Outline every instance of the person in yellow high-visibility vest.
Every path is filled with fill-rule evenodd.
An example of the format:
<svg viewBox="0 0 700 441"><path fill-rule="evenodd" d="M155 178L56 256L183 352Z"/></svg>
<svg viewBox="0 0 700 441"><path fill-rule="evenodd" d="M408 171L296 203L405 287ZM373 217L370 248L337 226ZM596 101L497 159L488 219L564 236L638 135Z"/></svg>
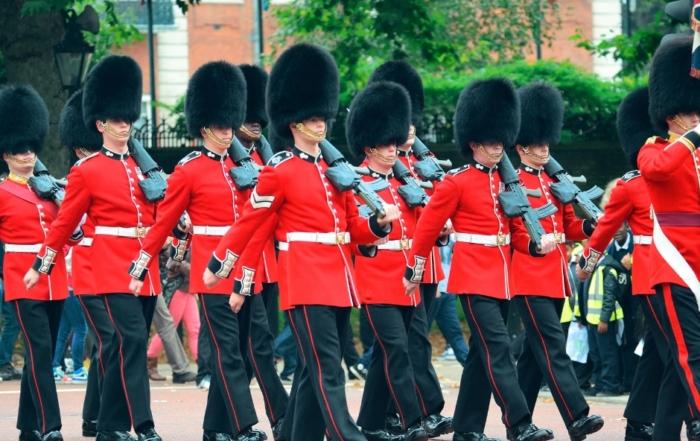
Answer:
<svg viewBox="0 0 700 441"><path fill-rule="evenodd" d="M585 317L589 327L589 354L594 364L594 375L596 392L596 396L616 396L622 394L621 375L621 363L618 336L619 327L622 326L623 311L618 302L630 288L631 277L629 271L617 260L607 254L595 270L585 289L587 296Z"/></svg>

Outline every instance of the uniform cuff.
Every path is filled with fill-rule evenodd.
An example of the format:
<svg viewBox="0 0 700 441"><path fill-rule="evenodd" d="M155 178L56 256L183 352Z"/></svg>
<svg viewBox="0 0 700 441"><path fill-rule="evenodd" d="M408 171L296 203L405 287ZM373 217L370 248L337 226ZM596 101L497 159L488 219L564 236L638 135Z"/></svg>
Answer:
<svg viewBox="0 0 700 441"><path fill-rule="evenodd" d="M146 251L140 250L139 256L136 260L131 262L129 269L129 275L133 278L142 281L144 280L148 272L148 266L150 262L152 256L145 252Z"/></svg>
<svg viewBox="0 0 700 441"><path fill-rule="evenodd" d="M585 272L592 274L595 269L602 255L603 254L593 249L589 249L588 255L584 252L581 256L578 263L579 267Z"/></svg>
<svg viewBox="0 0 700 441"><path fill-rule="evenodd" d="M361 255L365 257L372 258L376 256L378 251L378 247L375 245L358 245L358 250Z"/></svg>
<svg viewBox="0 0 700 441"><path fill-rule="evenodd" d="M538 244L532 241L531 240L528 245L528 251L531 256L536 257L542 257L545 255L541 253L540 254L539 249Z"/></svg>
<svg viewBox="0 0 700 441"><path fill-rule="evenodd" d="M45 247L45 251L43 256L37 256L33 265L32 268L37 271L44 274L50 274L54 266L57 252L49 247Z"/></svg>
<svg viewBox="0 0 700 441"><path fill-rule="evenodd" d="M584 233L586 237L588 237L592 236L595 230L596 225L595 222L589 219L587 219L583 221L582 226L583 233Z"/></svg>
<svg viewBox="0 0 700 441"><path fill-rule="evenodd" d="M254 282L255 270L247 267L242 267L242 275L241 279L235 279L234 284L233 290L236 294L244 296L250 296L254 291Z"/></svg>
<svg viewBox="0 0 700 441"><path fill-rule="evenodd" d="M423 278L423 274L425 270L425 265L428 258L418 256L414 256L414 262L415 262L413 266L407 266L405 272L405 277L409 282L416 283L421 283Z"/></svg>
<svg viewBox="0 0 700 441"><path fill-rule="evenodd" d="M207 266L208 269L218 277L223 279L229 277L230 273L234 266L239 256L229 250L226 250L226 255L223 259L219 259L216 254L212 254L212 256Z"/></svg>
<svg viewBox="0 0 700 441"><path fill-rule="evenodd" d="M441 247L446 246L449 242L450 238L449 235L444 235L446 236L439 236L436 241L435 244L436 246Z"/></svg>
<svg viewBox="0 0 700 441"><path fill-rule="evenodd" d="M379 225L377 215L375 214L370 217L368 221L370 229L375 236L382 238L388 235L392 230L392 225L388 224L387 226L383 227Z"/></svg>
<svg viewBox="0 0 700 441"><path fill-rule="evenodd" d="M170 252L170 256L174 261L181 262L185 261L185 257L188 247L189 243L187 239L182 239L176 238L171 242Z"/></svg>

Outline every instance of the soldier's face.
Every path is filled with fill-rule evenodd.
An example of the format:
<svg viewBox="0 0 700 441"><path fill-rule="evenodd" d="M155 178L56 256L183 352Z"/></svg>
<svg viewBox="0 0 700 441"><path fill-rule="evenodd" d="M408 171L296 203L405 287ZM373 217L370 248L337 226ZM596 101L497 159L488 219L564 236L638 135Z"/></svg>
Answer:
<svg viewBox="0 0 700 441"><path fill-rule="evenodd" d="M380 168L383 172L385 168L389 168L393 166L398 157L397 154L397 149L396 145L391 144L389 145L383 145L370 148L365 148L365 153L367 157L370 168Z"/></svg>
<svg viewBox="0 0 700 441"><path fill-rule="evenodd" d="M518 146L517 149L522 161L528 165L537 168L544 166L549 161L549 145L545 144L533 144L526 146Z"/></svg>
<svg viewBox="0 0 700 441"><path fill-rule="evenodd" d="M209 126L210 131L211 129L212 134L216 136L216 137L224 142L224 144L228 145L232 142L233 134L233 129L230 127Z"/></svg>
<svg viewBox="0 0 700 441"><path fill-rule="evenodd" d="M118 119L108 119L104 121L96 121L98 131L102 134L105 145L110 146L124 145L128 140L131 134L131 123Z"/></svg>
<svg viewBox="0 0 700 441"><path fill-rule="evenodd" d="M499 143L479 143L481 144L471 143L470 146L472 149L474 159L483 165L490 168L496 165L502 157L504 150L503 144Z"/></svg>
<svg viewBox="0 0 700 441"><path fill-rule="evenodd" d="M34 165L36 161L36 154L30 150L24 152L12 153L3 153L3 159L8 165L10 172L22 175L30 174L33 170Z"/></svg>
<svg viewBox="0 0 700 441"><path fill-rule="evenodd" d="M262 125L258 122L245 122L241 128L236 131L236 135L241 141L246 142L256 141L259 140L262 134Z"/></svg>
<svg viewBox="0 0 700 441"><path fill-rule="evenodd" d="M303 124L309 129L314 132L319 133L325 133L326 129L326 122L324 118L318 117L313 117L303 121Z"/></svg>
<svg viewBox="0 0 700 441"><path fill-rule="evenodd" d="M700 124L700 112L692 112L688 113L680 113L671 117L667 118L668 127L670 132L682 134L694 128Z"/></svg>

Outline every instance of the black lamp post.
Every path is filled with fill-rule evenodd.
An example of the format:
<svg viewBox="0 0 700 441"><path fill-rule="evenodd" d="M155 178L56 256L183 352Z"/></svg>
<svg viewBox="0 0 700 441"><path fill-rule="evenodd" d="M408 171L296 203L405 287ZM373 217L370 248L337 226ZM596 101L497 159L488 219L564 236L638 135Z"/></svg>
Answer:
<svg viewBox="0 0 700 441"><path fill-rule="evenodd" d="M85 78L95 48L86 42L81 31L86 30L96 34L100 28L97 14L91 6L87 6L83 12L79 15L72 9L63 12L65 23L65 32L64 39L54 46L54 56L63 88L72 93L80 88Z"/></svg>

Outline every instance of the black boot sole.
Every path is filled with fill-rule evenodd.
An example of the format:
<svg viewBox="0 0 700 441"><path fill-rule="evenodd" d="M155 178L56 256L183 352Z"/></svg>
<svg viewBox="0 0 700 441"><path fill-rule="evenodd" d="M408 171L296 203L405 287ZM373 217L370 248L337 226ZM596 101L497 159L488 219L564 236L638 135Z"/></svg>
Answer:
<svg viewBox="0 0 700 441"><path fill-rule="evenodd" d="M453 426L450 421L446 421L433 429L432 431L426 430L429 439L432 438L436 438L443 435L455 432Z"/></svg>
<svg viewBox="0 0 700 441"><path fill-rule="evenodd" d="M600 421L596 423L591 425L585 429L585 433L575 435L570 433L571 441L582 441L586 439L587 435L592 434L599 431L604 425L604 421Z"/></svg>

